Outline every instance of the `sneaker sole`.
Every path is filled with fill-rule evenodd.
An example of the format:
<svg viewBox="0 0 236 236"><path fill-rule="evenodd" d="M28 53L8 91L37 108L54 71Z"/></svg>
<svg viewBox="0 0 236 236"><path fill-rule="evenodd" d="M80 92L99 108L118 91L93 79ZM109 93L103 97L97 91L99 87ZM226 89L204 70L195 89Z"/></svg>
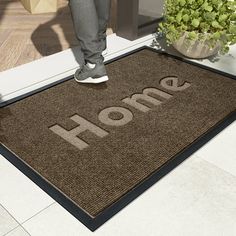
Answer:
<svg viewBox="0 0 236 236"><path fill-rule="evenodd" d="M84 80L79 80L75 77L73 78L77 81L75 82L82 83L91 83L95 84L102 83L108 81L108 76L101 76L103 77L95 78L90 77Z"/></svg>

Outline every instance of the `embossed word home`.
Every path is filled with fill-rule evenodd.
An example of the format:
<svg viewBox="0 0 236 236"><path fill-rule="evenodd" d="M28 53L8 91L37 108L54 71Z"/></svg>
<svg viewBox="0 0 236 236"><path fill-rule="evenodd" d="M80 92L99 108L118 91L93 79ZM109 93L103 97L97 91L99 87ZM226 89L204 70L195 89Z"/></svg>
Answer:
<svg viewBox="0 0 236 236"><path fill-rule="evenodd" d="M76 114L69 118L78 124L78 126L68 131L59 125L57 124L49 128L53 132L61 137L65 140L79 149L82 150L90 146L89 144L80 138L79 139L79 135L84 132L88 131L101 138L106 137L109 133L103 129L84 118ZM174 96L157 88L152 87L143 89L142 93L137 93L122 99L122 102L132 107L141 112L145 113L151 110L151 106L158 106L164 102L159 100L155 96L163 97L166 101ZM98 115L98 118L104 125L116 127L119 126L123 126L131 122L134 117L133 113L128 109L124 107L118 106L104 108ZM177 77L170 76L172 77L166 77L160 80L160 86L170 91L175 92L182 91L186 89L191 85L187 81L180 85ZM121 114L120 119L113 119L111 116L112 113L117 113ZM145 106L142 102L145 100ZM146 104L151 104L148 107Z"/></svg>

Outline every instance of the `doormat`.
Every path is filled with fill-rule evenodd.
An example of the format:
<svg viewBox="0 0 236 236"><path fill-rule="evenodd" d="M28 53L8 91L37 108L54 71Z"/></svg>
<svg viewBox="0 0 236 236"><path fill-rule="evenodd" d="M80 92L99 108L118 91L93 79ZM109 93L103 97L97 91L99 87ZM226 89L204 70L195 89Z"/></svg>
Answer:
<svg viewBox="0 0 236 236"><path fill-rule="evenodd" d="M0 109L1 125L1 154L51 196L92 231L96 229L148 188L188 157L229 124L235 120L236 102L236 84L235 77L220 73L151 49L147 47L143 47L106 63L106 67L110 79L106 84L92 85L78 84L70 77L59 83L4 106Z"/></svg>

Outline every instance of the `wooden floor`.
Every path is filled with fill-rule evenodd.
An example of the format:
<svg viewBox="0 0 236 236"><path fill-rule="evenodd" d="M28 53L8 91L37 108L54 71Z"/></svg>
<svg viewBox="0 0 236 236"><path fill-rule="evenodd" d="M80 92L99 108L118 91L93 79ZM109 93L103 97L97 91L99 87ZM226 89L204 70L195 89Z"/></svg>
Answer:
<svg viewBox="0 0 236 236"><path fill-rule="evenodd" d="M67 0L58 0L58 9L57 13L31 14L25 10L19 0L0 0L0 72L35 60L61 51L78 45L78 41L75 35L70 11ZM111 28L107 33L112 33Z"/></svg>

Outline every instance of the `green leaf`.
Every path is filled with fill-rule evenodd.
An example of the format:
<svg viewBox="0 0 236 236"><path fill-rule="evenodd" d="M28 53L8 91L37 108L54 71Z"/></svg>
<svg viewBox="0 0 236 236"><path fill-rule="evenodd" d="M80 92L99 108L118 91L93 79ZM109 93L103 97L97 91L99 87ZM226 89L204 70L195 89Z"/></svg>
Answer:
<svg viewBox="0 0 236 236"><path fill-rule="evenodd" d="M232 21L236 21L236 13L233 13L230 17L231 22Z"/></svg>
<svg viewBox="0 0 236 236"><path fill-rule="evenodd" d="M229 15L224 14L222 15L220 15L219 18L219 22L222 22L226 20L228 16Z"/></svg>
<svg viewBox="0 0 236 236"><path fill-rule="evenodd" d="M230 10L235 11L236 9L236 2L234 1L227 1L227 4L226 4Z"/></svg>
<svg viewBox="0 0 236 236"><path fill-rule="evenodd" d="M158 24L160 25L159 26L160 30L163 30L164 28L163 22L162 22Z"/></svg>
<svg viewBox="0 0 236 236"><path fill-rule="evenodd" d="M207 22L203 22L201 23L200 24L201 32L207 32L208 31L210 27L209 24L205 23Z"/></svg>
<svg viewBox="0 0 236 236"><path fill-rule="evenodd" d="M200 7L203 3L205 1L203 0L198 0L197 2Z"/></svg>
<svg viewBox="0 0 236 236"><path fill-rule="evenodd" d="M189 39L193 39L192 40L197 38L197 36L196 32L192 31L193 32L189 32L188 37Z"/></svg>
<svg viewBox="0 0 236 236"><path fill-rule="evenodd" d="M186 14L182 17L184 22L187 22L188 21L190 17Z"/></svg>
<svg viewBox="0 0 236 236"><path fill-rule="evenodd" d="M219 5L220 1L218 0L212 0L212 4L215 5Z"/></svg>
<svg viewBox="0 0 236 236"><path fill-rule="evenodd" d="M167 19L168 22L174 22L175 20L175 18L171 16L168 16Z"/></svg>
<svg viewBox="0 0 236 236"><path fill-rule="evenodd" d="M192 21L192 25L196 28L199 26L200 22L198 19L193 19Z"/></svg>
<svg viewBox="0 0 236 236"><path fill-rule="evenodd" d="M229 27L229 31L231 34L235 34L236 36L236 25L232 25Z"/></svg>
<svg viewBox="0 0 236 236"><path fill-rule="evenodd" d="M176 17L176 20L179 24L181 22L182 18L182 14L183 13L179 12Z"/></svg>
<svg viewBox="0 0 236 236"><path fill-rule="evenodd" d="M186 4L186 0L180 0L180 5L183 6Z"/></svg>
<svg viewBox="0 0 236 236"><path fill-rule="evenodd" d="M203 5L202 3L202 7L204 10L207 6L208 8L208 2L206 0Z"/></svg>
<svg viewBox="0 0 236 236"><path fill-rule="evenodd" d="M220 39L221 35L219 32L215 32L212 37L217 40Z"/></svg>
<svg viewBox="0 0 236 236"><path fill-rule="evenodd" d="M176 30L174 25L170 25L169 28L169 30L173 32L174 31Z"/></svg>
<svg viewBox="0 0 236 236"><path fill-rule="evenodd" d="M216 14L212 12L205 12L203 15L204 19L207 21L211 21L215 20Z"/></svg>
<svg viewBox="0 0 236 236"><path fill-rule="evenodd" d="M211 12L213 9L213 7L208 5L208 7L207 5L204 9L209 12Z"/></svg>
<svg viewBox="0 0 236 236"><path fill-rule="evenodd" d="M222 28L219 23L215 20L215 21L212 22L212 27L217 28Z"/></svg>

